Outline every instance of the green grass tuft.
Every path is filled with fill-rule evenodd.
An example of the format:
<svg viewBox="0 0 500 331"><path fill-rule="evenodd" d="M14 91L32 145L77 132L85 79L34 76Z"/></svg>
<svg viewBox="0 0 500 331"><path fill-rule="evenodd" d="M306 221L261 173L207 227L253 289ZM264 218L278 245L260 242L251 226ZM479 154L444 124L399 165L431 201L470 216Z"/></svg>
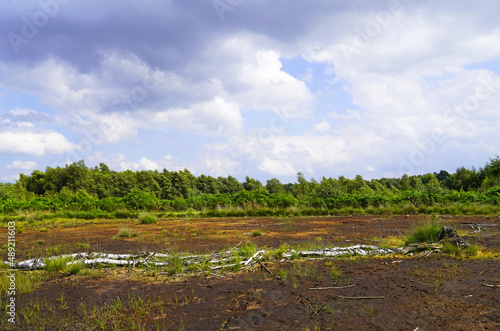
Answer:
<svg viewBox="0 0 500 331"><path fill-rule="evenodd" d="M256 236L260 236L263 234L258 230L254 230L252 233L253 236L258 237Z"/></svg>
<svg viewBox="0 0 500 331"><path fill-rule="evenodd" d="M141 214L140 216L139 214L140 223L143 224L156 224L158 220L156 216L151 214Z"/></svg>
<svg viewBox="0 0 500 331"><path fill-rule="evenodd" d="M433 219L425 224L415 228L412 233L408 235L405 239L405 245L421 242L431 242L438 241L438 232L442 229L443 225L441 220Z"/></svg>
<svg viewBox="0 0 500 331"><path fill-rule="evenodd" d="M50 273L55 273L59 271L63 270L66 268L66 264L71 261L71 258L65 257L57 257L55 258L46 260L46 270Z"/></svg>

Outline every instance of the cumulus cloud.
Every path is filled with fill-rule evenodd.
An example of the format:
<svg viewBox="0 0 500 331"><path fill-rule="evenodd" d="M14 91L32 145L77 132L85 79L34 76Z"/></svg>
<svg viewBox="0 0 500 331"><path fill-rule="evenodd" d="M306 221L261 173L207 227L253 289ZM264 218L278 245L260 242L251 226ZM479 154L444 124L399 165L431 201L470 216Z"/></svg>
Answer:
<svg viewBox="0 0 500 331"><path fill-rule="evenodd" d="M213 100L206 102L194 105L190 108L186 109L172 109L156 113L154 117L153 125L164 125L179 128L191 132L205 135L220 134L230 134L238 133L243 127L243 119L238 106L219 97L215 97Z"/></svg>
<svg viewBox="0 0 500 331"><path fill-rule="evenodd" d="M60 133L48 130L27 132L28 131L14 130L2 130L0 133L0 141L3 141L0 145L0 153L13 154L24 154L38 156L42 156L46 154L60 154L67 153L75 149L77 146L68 140Z"/></svg>

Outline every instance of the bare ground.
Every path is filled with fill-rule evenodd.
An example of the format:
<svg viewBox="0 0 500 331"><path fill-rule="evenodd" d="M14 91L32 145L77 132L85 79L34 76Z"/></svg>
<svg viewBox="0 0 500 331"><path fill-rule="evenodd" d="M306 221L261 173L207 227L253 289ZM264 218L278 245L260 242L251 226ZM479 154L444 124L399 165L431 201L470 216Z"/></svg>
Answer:
<svg viewBox="0 0 500 331"><path fill-rule="evenodd" d="M17 296L18 324L13 329L25 330L38 329L53 330L102 329L96 321L116 306L117 298L123 303L121 308L101 323L108 329L123 329L170 330L418 330L500 330L500 289L485 285L500 285L500 217L468 216L445 218L446 222L458 229L470 243L479 245L481 250L490 253L488 259L457 259L441 254L432 254L427 257L401 257L301 260L284 260L267 264L273 275L258 266L237 273L227 272L216 275L201 274L169 276L158 270L152 271L124 268L104 269L96 275L53 275L33 292ZM45 232L25 230L18 236L17 259L43 256L57 248L58 253L97 250L104 252L125 253L148 250L168 252L176 251L204 253L229 247L243 241L251 241L261 247L278 247L282 244L319 243L323 245L340 246L362 243L377 245L381 240L406 234L413 226L426 220L427 216L354 216L350 217L161 220L155 225L138 225L132 220L121 223L109 220L67 228L54 227ZM137 233L138 237L111 239L122 229ZM25 317L29 311L37 311L37 321L30 324ZM481 232L474 232L478 224L484 224ZM256 229L263 235L257 237L252 234ZM3 320L2 327L10 326Z"/></svg>

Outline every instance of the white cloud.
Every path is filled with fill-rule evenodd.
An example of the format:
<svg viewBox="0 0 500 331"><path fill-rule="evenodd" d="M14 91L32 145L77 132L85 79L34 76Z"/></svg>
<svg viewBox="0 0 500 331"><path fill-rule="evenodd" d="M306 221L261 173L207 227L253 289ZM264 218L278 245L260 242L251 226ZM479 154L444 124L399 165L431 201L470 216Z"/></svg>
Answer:
<svg viewBox="0 0 500 331"><path fill-rule="evenodd" d="M241 162L236 160L231 159L227 157L225 158L219 158L214 157L210 158L203 159L203 169L199 169L203 173L209 174L216 177L221 176L226 177L230 175L234 176L240 174L241 168Z"/></svg>
<svg viewBox="0 0 500 331"><path fill-rule="evenodd" d="M274 176L288 176L295 175L298 173L289 162L282 160L273 160L268 158L264 158L261 163L258 167L258 169Z"/></svg>
<svg viewBox="0 0 500 331"><path fill-rule="evenodd" d="M147 158L143 157L137 162L130 161L126 161L120 162L120 167L122 171L127 170L135 170L133 171L142 170L160 170L160 166L155 162Z"/></svg>
<svg viewBox="0 0 500 331"><path fill-rule="evenodd" d="M75 149L77 146L66 139L62 134L49 130L45 130L37 132L24 132L17 130L5 131L0 132L0 140L3 144L0 144L0 153L21 154L25 154L37 156L42 156L46 154L58 154L67 153Z"/></svg>
<svg viewBox="0 0 500 331"><path fill-rule="evenodd" d="M240 92L237 98L242 105L260 110L276 111L288 117L303 117L311 113L313 96L306 84L281 70L281 63L279 59L279 53L270 50L268 51L261 51L256 54L257 63L250 63L243 66L239 74L240 81L248 85L248 90Z"/></svg>
<svg viewBox="0 0 500 331"><path fill-rule="evenodd" d="M111 162L105 163L112 168L116 168L122 171L125 170L160 170L167 169L171 171L176 171L185 169L190 167L188 167L178 164L176 158L172 157L172 155L168 154L161 159L157 160L152 160L148 158L144 157L140 158L137 162L133 161L129 161L125 160L123 155L119 155L119 161L116 160L118 156L115 156L108 160ZM95 156L103 157L100 154Z"/></svg>
<svg viewBox="0 0 500 331"><path fill-rule="evenodd" d="M18 161L14 161L10 164L5 167L5 169L9 169L16 170L18 169L23 170L31 170L36 169L37 165L37 163L33 161L24 161L16 160Z"/></svg>
<svg viewBox="0 0 500 331"><path fill-rule="evenodd" d="M323 121L319 123L318 122L315 126L314 124L314 130L320 132L325 132L330 130L331 128L331 127L330 123L326 122L327 121Z"/></svg>
<svg viewBox="0 0 500 331"><path fill-rule="evenodd" d="M243 118L237 105L216 96L213 100L199 104L194 105L188 109L173 109L157 113L153 115L153 120L150 125L156 126L160 126L164 125L182 129L188 131L199 134L208 135L226 135L238 133L243 127ZM145 118L148 115L144 114Z"/></svg>

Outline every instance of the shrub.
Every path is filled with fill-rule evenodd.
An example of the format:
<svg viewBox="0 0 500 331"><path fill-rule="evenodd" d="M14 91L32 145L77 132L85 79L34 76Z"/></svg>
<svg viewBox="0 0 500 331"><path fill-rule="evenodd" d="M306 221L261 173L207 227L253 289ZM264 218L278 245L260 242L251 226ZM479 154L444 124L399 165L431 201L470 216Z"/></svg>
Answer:
<svg viewBox="0 0 500 331"><path fill-rule="evenodd" d="M254 230L252 233L253 236L258 237L256 236L260 236L263 234L258 230Z"/></svg>

